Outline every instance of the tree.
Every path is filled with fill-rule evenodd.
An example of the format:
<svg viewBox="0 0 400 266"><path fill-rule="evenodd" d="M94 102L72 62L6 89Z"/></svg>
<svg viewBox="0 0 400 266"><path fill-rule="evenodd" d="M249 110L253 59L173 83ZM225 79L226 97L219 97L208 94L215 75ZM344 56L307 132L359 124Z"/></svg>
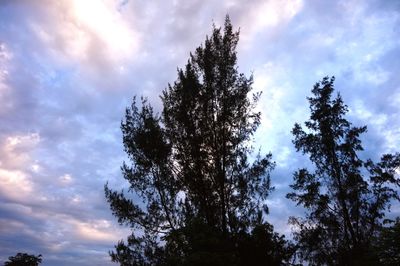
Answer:
<svg viewBox="0 0 400 266"><path fill-rule="evenodd" d="M138 108L135 97L131 106L127 110L121 126L125 151L129 156L130 164L124 163L122 167L123 176L130 184L129 191L134 192L134 196L129 197L124 191L116 192L105 186L105 193L114 215L118 218L119 223L129 225L133 230L126 242L120 240L115 251L110 253L113 261L126 265L246 265L246 258L258 257L271 265L279 265L290 257L286 241L273 231L273 227L264 220L268 210L265 201L272 189L269 174L274 165L269 154L262 156L259 152L252 163L247 157L252 153L251 139L260 122L260 113L253 111L261 93L250 94L253 80L238 72L237 65L236 48L240 32L234 32L227 16L223 30L214 27L212 35L191 55L184 69L179 69L177 81L162 92L163 110L161 116L155 115L152 108L144 98Z"/></svg>
<svg viewBox="0 0 400 266"><path fill-rule="evenodd" d="M310 172L306 168L300 169L294 173L294 183L290 186L294 191L286 196L307 209L307 214L304 219L292 217L290 221L296 227L295 239L299 248L300 259L308 260L310 265L376 265L371 250L372 245L371 241L381 227L385 213L389 209L391 201L400 199L397 189L400 185L400 180L395 171L400 165L400 155L382 155L380 163L375 163L370 160L362 160L357 153L363 150L359 136L366 131L366 127L355 127L344 117L348 110L339 93L333 98L334 84L334 78L325 77L321 82L316 83L312 91L313 97L308 98L311 114L310 119L305 122L307 132L297 123L292 130L294 137L293 142L297 150L308 155L314 167L314 171Z"/></svg>
<svg viewBox="0 0 400 266"><path fill-rule="evenodd" d="M38 256L32 255L30 255L26 253L18 253L14 256L11 256L7 259L10 261L7 261L3 264L6 266L38 266L42 261L42 255L39 254Z"/></svg>
<svg viewBox="0 0 400 266"><path fill-rule="evenodd" d="M400 265L400 217L397 217L392 226L388 227L383 227L379 232L374 242L374 251L378 259L379 265L383 265L392 266Z"/></svg>

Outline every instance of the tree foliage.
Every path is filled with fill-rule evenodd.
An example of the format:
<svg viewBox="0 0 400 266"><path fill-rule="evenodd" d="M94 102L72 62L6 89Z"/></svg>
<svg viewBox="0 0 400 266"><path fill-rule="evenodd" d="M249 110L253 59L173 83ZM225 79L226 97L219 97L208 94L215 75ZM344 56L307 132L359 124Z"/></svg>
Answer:
<svg viewBox="0 0 400 266"><path fill-rule="evenodd" d="M374 244L374 252L380 265L391 266L400 265L400 218L398 217L392 226L386 227L382 227L375 239Z"/></svg>
<svg viewBox="0 0 400 266"><path fill-rule="evenodd" d="M340 95L333 96L334 88L334 78L325 77L322 81L316 84L312 91L313 97L308 98L310 105L310 119L305 122L306 131L297 123L292 130L294 137L293 142L297 150L308 155L314 167L314 171L310 171L305 168L297 170L294 175L294 183L290 186L294 191L286 196L307 209L307 216L303 219L291 217L291 222L296 228L295 238L300 249L299 254L300 258L309 261L310 265L375 265L376 261L371 255L372 240L382 225L382 219L392 200L400 200L397 188L400 186L400 180L395 171L400 165L400 154L387 154L382 156L380 162L375 163L371 160L363 160L358 156L358 152L363 150L360 135L366 131L366 127L355 127L344 117L348 110Z"/></svg>
<svg viewBox="0 0 400 266"><path fill-rule="evenodd" d="M38 266L42 261L42 255L39 254L38 256L32 255L30 255L26 253L18 253L14 256L11 256L7 259L9 260L4 263L5 266Z"/></svg>
<svg viewBox="0 0 400 266"><path fill-rule="evenodd" d="M161 115L157 115L144 98L138 106L136 98L127 110L121 126L125 151L131 161L122 165L123 176L130 183L129 192L134 192L130 198L125 191L113 191L106 184L105 193L113 213L121 224L129 225L133 231L126 241L120 241L111 255L112 260L123 265L245 265L256 264L279 265L290 258L290 251L284 238L273 231L273 227L264 220L268 210L265 201L272 189L269 174L274 165L269 154L263 156L259 153L248 160L253 151L251 144L252 137L260 122L260 113L253 110L261 94L257 93L251 94L253 79L238 72L236 49L240 32L234 32L228 16L223 29L214 27L212 34L190 57L184 69L178 69L178 79L164 90L161 97L163 108Z"/></svg>

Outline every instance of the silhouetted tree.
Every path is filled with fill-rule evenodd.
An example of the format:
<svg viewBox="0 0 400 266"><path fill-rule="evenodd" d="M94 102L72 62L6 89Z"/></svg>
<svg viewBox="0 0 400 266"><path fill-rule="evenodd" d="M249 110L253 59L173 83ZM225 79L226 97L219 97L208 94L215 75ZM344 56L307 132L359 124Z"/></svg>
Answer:
<svg viewBox="0 0 400 266"><path fill-rule="evenodd" d="M334 78L325 77L322 81L316 84L312 90L313 96L309 98L311 115L309 120L305 122L306 130L296 123L293 129L294 142L296 149L308 155L314 166L313 173L304 168L294 173L294 182L290 187L295 191L286 196L296 202L308 211L305 219L291 217L291 223L296 227L295 238L300 249L299 254L300 258L308 261L310 265L376 265L376 261L371 254L371 242L381 225L385 212L390 206L391 200L399 200L398 188L400 184L399 175L394 171L400 166L400 155L383 155L379 163L375 163L370 160L363 161L356 153L363 150L359 136L366 131L366 127L353 127L345 117L348 108L343 102L340 95L332 96L334 89Z"/></svg>
<svg viewBox="0 0 400 266"><path fill-rule="evenodd" d="M395 266L400 265L400 218L398 217L392 226L386 227L382 227L377 236L374 245L374 251L378 259L379 265Z"/></svg>
<svg viewBox="0 0 400 266"><path fill-rule="evenodd" d="M233 31L228 16L223 30L214 27L212 35L191 55L185 68L178 70L178 78L175 83L164 90L162 96L163 110L161 116L154 114L152 107L143 99L139 108L134 98L132 106L126 110L125 119L122 123L123 143L132 165L124 163L122 169L124 177L130 184L129 191L136 193L130 198L124 192L111 191L106 184L105 193L113 213L121 224L128 224L133 230L126 242L121 240L116 247L116 251L110 253L113 261L126 265L251 265L279 265L288 260L291 251L283 237L273 232L273 227L264 220L268 210L265 201L272 189L269 174L274 165L269 154L265 156L257 155L251 163L247 157L253 150L250 144L254 133L260 123L260 113L253 111L261 93L251 94L253 78L237 72L236 47L240 34Z"/></svg>
<svg viewBox="0 0 400 266"><path fill-rule="evenodd" d="M7 259L9 260L4 263L5 266L38 266L42 261L42 255L39 254L38 256L32 255L30 255L26 253L18 253L14 256L11 256Z"/></svg>

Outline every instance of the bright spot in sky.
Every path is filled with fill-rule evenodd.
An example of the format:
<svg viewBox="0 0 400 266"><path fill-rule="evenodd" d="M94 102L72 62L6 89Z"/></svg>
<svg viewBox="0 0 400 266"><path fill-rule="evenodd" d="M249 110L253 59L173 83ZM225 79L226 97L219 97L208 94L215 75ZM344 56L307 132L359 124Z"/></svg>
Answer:
<svg viewBox="0 0 400 266"><path fill-rule="evenodd" d="M131 56L134 51L138 48L138 37L123 19L118 11L115 7L113 2L108 1L86 0L73 0L73 9L77 19L78 24L82 27L86 27L95 33L102 41L106 43L112 55L121 58L125 58Z"/></svg>

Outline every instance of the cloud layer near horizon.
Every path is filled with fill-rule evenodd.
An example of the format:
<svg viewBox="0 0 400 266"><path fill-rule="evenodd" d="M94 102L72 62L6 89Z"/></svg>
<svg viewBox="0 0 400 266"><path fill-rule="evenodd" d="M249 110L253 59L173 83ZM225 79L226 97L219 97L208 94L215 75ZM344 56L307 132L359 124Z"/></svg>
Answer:
<svg viewBox="0 0 400 266"><path fill-rule="evenodd" d="M145 95L156 109L160 110L159 93L176 79L176 68L184 66L190 52L200 45L211 31L212 24L221 25L226 14L230 15L234 27L240 27L241 37L238 49L239 70L248 75L253 72L255 90L264 92L258 107L263 113L262 125L255 136L256 144L266 152L271 151L278 165L272 176L276 189L269 201L271 214L269 218L279 232L290 234L287 219L289 215L301 215L301 211L284 198L294 170L303 164L305 158L295 153L291 140L290 130L294 123L305 121L308 116L308 104L306 100L314 83L327 75L336 75L336 86L349 106L349 118L356 125L368 124L369 132L363 137L365 150L362 156L377 159L382 153L393 152L400 147L400 8L399 1L305 1L301 0L271 1L124 1L52 1L4 0L0 5L0 261L20 251L44 254L44 265L111 265L107 252L118 241L129 233L113 219L103 195L103 186L108 180L113 188L124 187L119 168L124 159L119 123L133 95ZM393 205L394 213L400 214L399 205Z"/></svg>

